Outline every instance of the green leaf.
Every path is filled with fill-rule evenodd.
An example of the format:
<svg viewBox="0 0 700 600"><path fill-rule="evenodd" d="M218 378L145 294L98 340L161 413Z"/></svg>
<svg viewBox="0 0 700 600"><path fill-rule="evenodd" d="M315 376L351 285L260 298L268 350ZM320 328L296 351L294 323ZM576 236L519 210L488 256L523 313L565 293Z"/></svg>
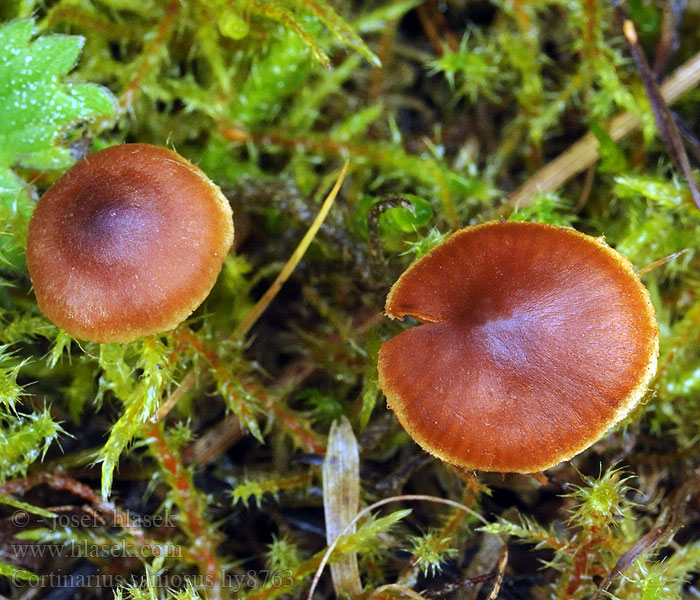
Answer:
<svg viewBox="0 0 700 600"><path fill-rule="evenodd" d="M24 168L42 170L50 170L67 169L75 162L71 153L67 148L57 147L48 147L27 154L23 156L19 156L19 163Z"/></svg>
<svg viewBox="0 0 700 600"><path fill-rule="evenodd" d="M389 207L381 213L379 220L383 235L387 237L405 233L413 233L419 228L428 224L433 219L433 211L429 202L418 196L411 194L401 194L400 200L409 202L413 210L400 206ZM352 225L358 233L364 237L368 236L368 217L374 205L380 202L384 199L363 194L358 201L356 210L352 216Z"/></svg>
<svg viewBox="0 0 700 600"><path fill-rule="evenodd" d="M25 242L26 230L34 205L32 199L31 188L9 168L0 166L0 236L3 236L0 240L0 261L11 266L15 263L10 254L10 248L23 249Z"/></svg>
<svg viewBox="0 0 700 600"><path fill-rule="evenodd" d="M25 194L26 184L8 168L0 168L0 201L4 205L11 205L18 200L19 197Z"/></svg>
<svg viewBox="0 0 700 600"><path fill-rule="evenodd" d="M75 159L67 147L67 138L75 125L116 114L116 103L110 92L99 86L88 84L66 84L59 79L75 66L84 43L82 37L58 35L44 36L32 41L34 23L30 20L19 20L0 26L0 148L0 233L6 233L0 240L0 255L11 268L18 270L24 268L23 250L26 240L26 231L28 220L33 210L32 188L10 169L15 166L31 169L50 170L64 169L72 165Z"/></svg>
<svg viewBox="0 0 700 600"><path fill-rule="evenodd" d="M214 375L217 385L217 389L224 399L228 408L235 414L245 428L262 444L264 443L264 437L260 429L257 416L262 410L256 398L246 390L246 388L238 383L236 379L230 373L216 369Z"/></svg>
<svg viewBox="0 0 700 600"><path fill-rule="evenodd" d="M108 90L100 86L92 84L75 84L68 87L68 93L72 100L76 102L81 111L79 118L89 118L92 113L104 115L112 115L115 109L113 97Z"/></svg>
<svg viewBox="0 0 700 600"><path fill-rule="evenodd" d="M29 20L20 20L6 25L0 29L0 48L15 48L27 43L31 37L33 29L33 22ZM0 61L0 70L6 62L4 56Z"/></svg>
<svg viewBox="0 0 700 600"><path fill-rule="evenodd" d="M27 168L50 169L62 169L74 162L67 148L60 146L72 126L78 123L115 114L116 104L110 92L102 87L88 84L65 84L60 79L75 66L85 40L76 36L54 35L40 37L32 41L33 23L30 19L8 23L0 29L0 114L4 115L0 122L0 168L18 164Z"/></svg>
<svg viewBox="0 0 700 600"><path fill-rule="evenodd" d="M84 38L76 36L52 35L39 38L31 44L28 52L18 52L18 59L13 66L20 68L20 77L30 80L34 79L47 81L61 76L69 72L76 64L84 43ZM21 69L24 64L25 68Z"/></svg>

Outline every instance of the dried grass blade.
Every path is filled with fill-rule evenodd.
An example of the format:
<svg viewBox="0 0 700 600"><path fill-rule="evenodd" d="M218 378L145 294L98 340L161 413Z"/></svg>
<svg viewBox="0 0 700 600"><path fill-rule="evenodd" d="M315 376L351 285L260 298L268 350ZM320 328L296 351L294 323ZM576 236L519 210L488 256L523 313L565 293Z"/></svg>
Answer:
<svg viewBox="0 0 700 600"><path fill-rule="evenodd" d="M420 494L406 494L382 499L362 509L328 547L316 570L306 600L312 600L315 591L322 573L338 543L355 525L359 520L377 508L398 501L422 501L442 504L463 510L485 525L490 523L480 514L472 509L460 503L444 498ZM496 580L487 600L495 600L499 594L508 558L508 551L507 544L503 540L503 551L499 565L499 571Z"/></svg>
<svg viewBox="0 0 700 600"><path fill-rule="evenodd" d="M599 143L595 136L589 132L558 156L534 174L514 192L508 198L508 205L523 207L530 205L538 192L547 193L554 191L574 176L584 171L599 159ZM660 90L665 101L670 104L700 83L700 51L674 71L662 84ZM625 112L617 115L609 122L608 133L615 142L623 138L639 126L639 120L632 114Z"/></svg>
<svg viewBox="0 0 700 600"><path fill-rule="evenodd" d="M684 249L657 260L642 268L636 271L637 275L641 276L660 267L690 251L690 248L684 248Z"/></svg>
<svg viewBox="0 0 700 600"><path fill-rule="evenodd" d="M340 421L334 422L330 431L326 455L323 465L323 494L327 544L332 544L343 532L359 511L360 491L359 458L359 448L350 423L347 418L343 417ZM337 598L360 596L362 589L357 557L354 553L342 557L336 562L330 565L333 585ZM349 533L355 532L353 527Z"/></svg>
<svg viewBox="0 0 700 600"><path fill-rule="evenodd" d="M332 189L324 201L318 214L299 244L280 272L276 279L266 291L253 308L239 324L232 334L232 338L244 337L257 320L267 308L302 258L325 219L343 183L349 163L346 161Z"/></svg>
<svg viewBox="0 0 700 600"><path fill-rule="evenodd" d="M369 598L380 600L385 599L384 592L388 593L390 598L399 598L406 597L415 600L425 600L425 597L407 587L394 584L385 584L375 589Z"/></svg>

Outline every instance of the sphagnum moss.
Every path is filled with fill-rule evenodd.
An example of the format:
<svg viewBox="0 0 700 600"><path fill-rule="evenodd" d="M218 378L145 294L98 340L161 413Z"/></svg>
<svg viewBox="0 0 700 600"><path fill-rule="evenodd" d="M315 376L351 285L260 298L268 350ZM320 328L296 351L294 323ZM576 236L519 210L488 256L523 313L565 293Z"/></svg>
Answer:
<svg viewBox="0 0 700 600"><path fill-rule="evenodd" d="M2 594L18 594L17 586L51 584L31 577L96 569L83 595L103 598L118 583L117 597L268 598L303 594L325 551L321 463L333 419L349 417L360 450L360 506L403 492L429 494L469 506L492 524L487 529L511 536L509 566L500 565L501 549L468 512L426 503L385 505L337 549L357 557L365 597L446 594L474 597L502 579L502 595L547 598L691 598L700 559L697 517L687 499L697 495L700 286L697 252L698 210L658 139L645 92L608 2L584 0L504 3L318 0L194 0L163 2L112 0L25 0L0 3L0 254L0 457L0 493L11 528L3 534ZM493 477L453 470L425 457L398 426L377 388L376 361L380 344L402 329L381 317L385 294L403 270L453 230L502 217L571 226L585 233L601 235L640 271L669 255L675 258L641 275L659 316L660 366L645 401L616 430L581 455L534 480L525 476ZM236 215L237 255L226 258L218 284L201 309L175 331L124 345L80 344L58 331L37 311L24 261L27 223L38 198L71 164L93 151L125 141L170 146L198 166L225 191ZM696 4L679 13L632 1L625 7L657 76L692 87L697 57ZM350 160L346 182L304 258L247 336L230 337L274 279L312 223L345 158ZM686 93L673 104L680 130L698 130L698 104ZM85 560L59 551L48 564L40 553L74 539L86 541ZM506 207L503 200L519 189L541 191ZM594 145L593 159L581 162L578 139ZM330 597L331 581L322 577L317 596ZM551 164L558 177L541 179L536 173ZM123 540L139 561L113 550ZM58 582L77 594L78 578Z"/></svg>

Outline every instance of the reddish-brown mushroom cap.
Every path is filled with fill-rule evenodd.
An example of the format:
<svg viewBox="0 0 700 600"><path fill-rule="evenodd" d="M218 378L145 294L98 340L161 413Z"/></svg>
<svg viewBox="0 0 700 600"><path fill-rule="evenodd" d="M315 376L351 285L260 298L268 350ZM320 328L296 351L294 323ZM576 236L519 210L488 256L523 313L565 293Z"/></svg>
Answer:
<svg viewBox="0 0 700 600"><path fill-rule="evenodd" d="M491 223L458 231L409 268L394 285L386 301L386 314L395 318L413 317L424 323L401 333L382 345L378 362L379 381L389 404L408 433L429 453L454 464L477 470L529 473L546 469L581 452L627 414L643 395L655 371L658 352L658 335L653 304L628 260L600 240L570 228L530 223Z"/></svg>
<svg viewBox="0 0 700 600"><path fill-rule="evenodd" d="M27 246L27 261L39 308L51 321L74 337L99 342L129 342L146 335L175 328L202 302L214 285L233 240L232 214L228 201L200 169L169 149L145 144L128 144L111 147L89 156L68 171L41 198L30 221Z"/></svg>

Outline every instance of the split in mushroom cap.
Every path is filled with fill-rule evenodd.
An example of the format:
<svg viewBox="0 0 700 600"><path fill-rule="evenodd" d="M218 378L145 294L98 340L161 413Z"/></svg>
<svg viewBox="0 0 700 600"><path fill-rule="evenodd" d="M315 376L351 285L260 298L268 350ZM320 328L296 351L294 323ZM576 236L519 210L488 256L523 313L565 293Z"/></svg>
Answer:
<svg viewBox="0 0 700 600"><path fill-rule="evenodd" d="M393 286L386 301L386 314L395 318L412 317L424 323L401 333L383 344L378 359L379 383L403 427L425 450L453 464L479 470L528 473L546 469L581 452L628 414L645 392L657 366L658 334L653 304L628 260L600 240L569 228L533 223L493 223L461 229L409 268Z"/></svg>
<svg viewBox="0 0 700 600"><path fill-rule="evenodd" d="M197 167L170 149L144 144L126 144L108 148L89 156L73 167L43 194L30 221L27 248L27 262L40 310L53 322L74 337L99 342L128 342L143 336L175 328L202 302L214 285L233 240L233 226L230 205L218 187Z"/></svg>

